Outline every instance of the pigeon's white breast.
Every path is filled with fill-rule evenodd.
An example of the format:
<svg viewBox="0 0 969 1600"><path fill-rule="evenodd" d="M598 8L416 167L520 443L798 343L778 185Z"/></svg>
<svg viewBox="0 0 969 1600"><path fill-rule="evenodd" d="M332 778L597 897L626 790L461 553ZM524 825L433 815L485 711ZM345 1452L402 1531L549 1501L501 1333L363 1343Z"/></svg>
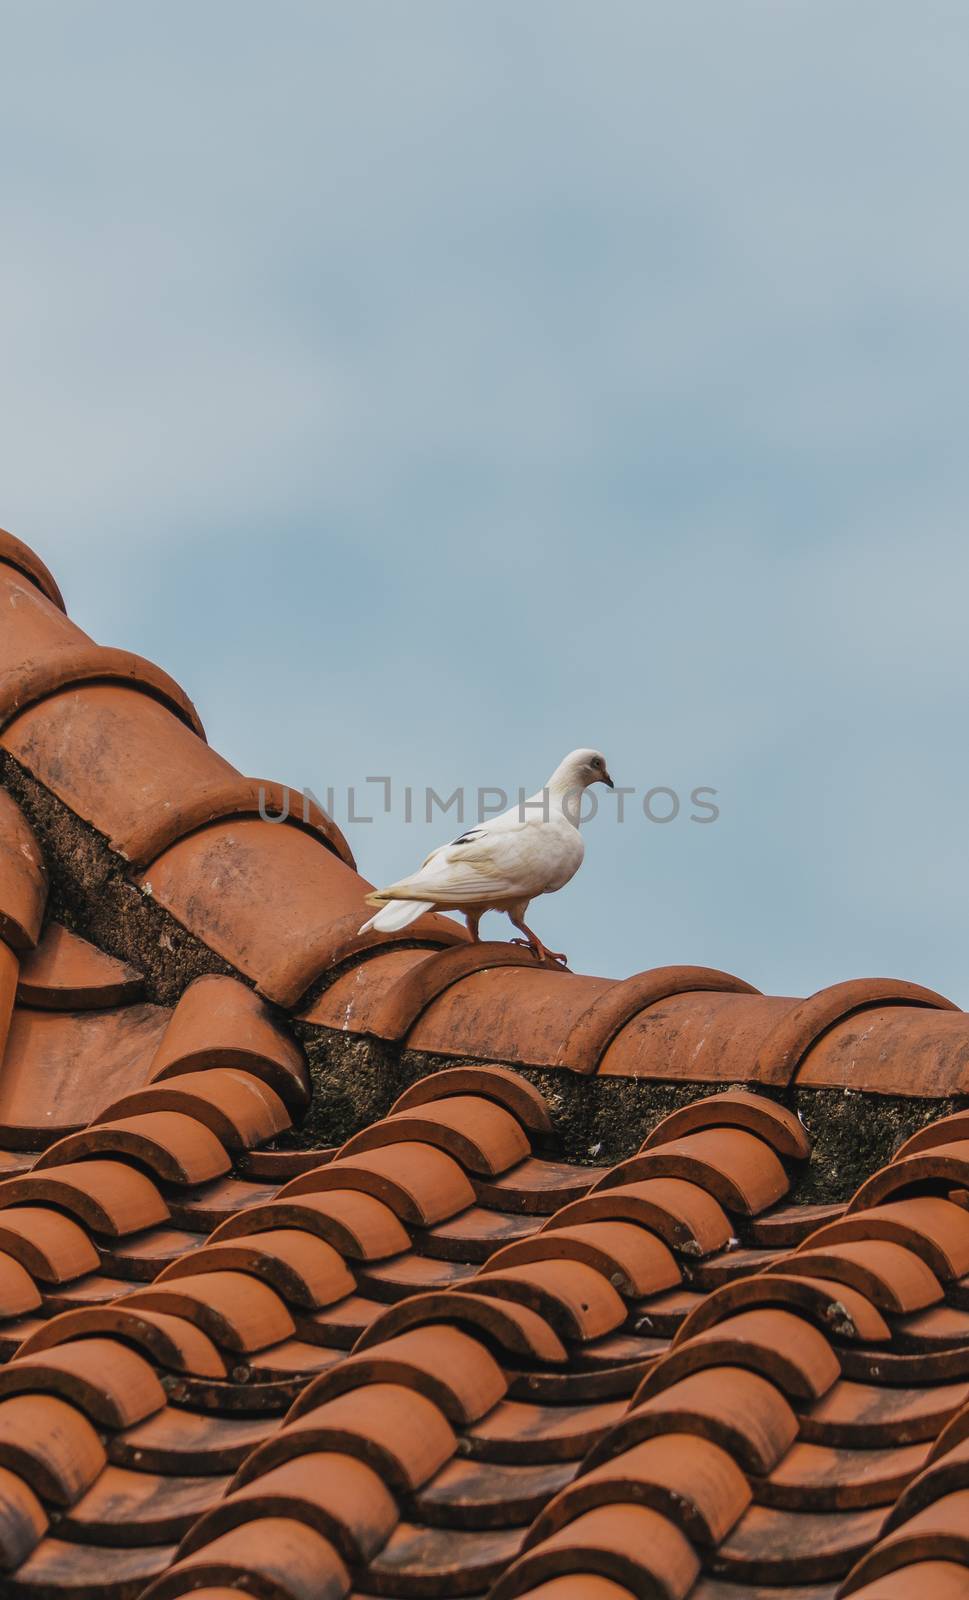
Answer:
<svg viewBox="0 0 969 1600"><path fill-rule="evenodd" d="M554 892L569 882L580 866L584 856L584 843L578 830L562 818L562 821L536 824L534 845L533 843L536 886L532 892L536 894Z"/></svg>

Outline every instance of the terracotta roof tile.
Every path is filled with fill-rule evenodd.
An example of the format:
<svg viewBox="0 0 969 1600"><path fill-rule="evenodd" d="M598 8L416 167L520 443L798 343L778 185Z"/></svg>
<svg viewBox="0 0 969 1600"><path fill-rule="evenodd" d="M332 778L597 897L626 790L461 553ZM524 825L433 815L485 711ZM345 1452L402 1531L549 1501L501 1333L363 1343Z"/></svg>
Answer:
<svg viewBox="0 0 969 1600"><path fill-rule="evenodd" d="M165 1394L149 1363L117 1339L86 1337L41 1353L20 1355L0 1371L0 1403L9 1395L32 1393L59 1395L86 1414L93 1423L116 1429L135 1425L165 1406Z"/></svg>
<svg viewBox="0 0 969 1600"><path fill-rule="evenodd" d="M97 1123L59 1141L44 1152L34 1165L33 1172L48 1169L92 1155L120 1154L149 1169L158 1180L185 1185L202 1184L231 1170L231 1161L223 1146L204 1123L180 1111L152 1110L141 1114Z"/></svg>
<svg viewBox="0 0 969 1600"><path fill-rule="evenodd" d="M109 1123L119 1119L154 1111L183 1113L204 1124L226 1150L237 1157L286 1130L290 1125L290 1117L282 1100L268 1084L251 1073L228 1067L214 1067L159 1080L151 1085L123 1096L101 1110L99 1120Z"/></svg>
<svg viewBox="0 0 969 1600"><path fill-rule="evenodd" d="M96 1233L122 1236L167 1220L170 1213L159 1191L149 1178L126 1163L109 1159L93 1159L62 1165L44 1172L6 1180L0 1184L0 1213L7 1206L48 1202L69 1212Z"/></svg>
<svg viewBox="0 0 969 1600"><path fill-rule="evenodd" d="M377 1382L332 1398L286 1422L281 1430L253 1453L237 1476L236 1484L247 1483L281 1462L325 1447L348 1453L372 1466L392 1493L406 1494L425 1484L453 1453L456 1439L441 1409L413 1387L387 1382Z"/></svg>
<svg viewBox="0 0 969 1600"><path fill-rule="evenodd" d="M266 1281L290 1306L315 1309L331 1304L354 1291L355 1282L341 1255L329 1244L314 1234L302 1229L278 1228L261 1234L253 1233L235 1240L224 1240L211 1243L165 1267L154 1281L159 1284L214 1271L242 1271Z"/></svg>
<svg viewBox="0 0 969 1600"><path fill-rule="evenodd" d="M655 1594L666 1600L679 1600L688 1594L701 1566L689 1540L664 1515L645 1506L624 1503L603 1505L583 1513L516 1562L492 1590L493 1600L510 1600L527 1592L533 1585L573 1569L593 1573L629 1587L634 1593Z"/></svg>
<svg viewBox="0 0 969 1600"><path fill-rule="evenodd" d="M747 1478L724 1448L696 1435L674 1434L649 1438L581 1475L546 1507L530 1528L525 1547L536 1544L584 1512L603 1504L622 1503L645 1505L661 1513L682 1530L695 1546L715 1549L746 1510L753 1497Z"/></svg>
<svg viewBox="0 0 969 1600"><path fill-rule="evenodd" d="M5 1466L0 1466L0 1571L12 1572L28 1557L47 1531L48 1519L40 1499L24 1479Z"/></svg>
<svg viewBox="0 0 969 1600"><path fill-rule="evenodd" d="M640 1147L643 1151L672 1141L702 1128L717 1127L739 1127L757 1135L771 1145L780 1157L797 1160L809 1159L811 1152L811 1140L795 1113L761 1095L729 1090L693 1102L662 1119L652 1130Z"/></svg>
<svg viewBox="0 0 969 1600"><path fill-rule="evenodd" d="M270 999L284 1006L295 1006L309 987L333 964L354 952L382 942L384 935L356 936L366 913L365 897L371 887L340 859L300 829L244 815L233 821L216 822L173 843L141 874L142 889L247 977ZM409 939L425 937L440 945L465 939L460 928L443 917L427 916L406 930ZM300 939L291 937L298 926Z"/></svg>
<svg viewBox="0 0 969 1600"><path fill-rule="evenodd" d="M295 1040L279 1026L264 1003L244 985L231 978L207 974L189 985L183 992L160 1039L150 1067L150 1079L154 1083L212 1067L238 1067L265 1081L288 1106L302 1109L308 1097L308 1079L303 1054Z"/></svg>
<svg viewBox="0 0 969 1600"><path fill-rule="evenodd" d="M227 1269L205 1272L172 1282L166 1281L134 1291L125 1298L125 1306L137 1310L146 1309L184 1318L198 1327L218 1346L230 1352L252 1353L291 1336L295 1326L283 1300L272 1287L249 1273Z"/></svg>
<svg viewBox="0 0 969 1600"><path fill-rule="evenodd" d="M389 1117L356 1135L344 1146L342 1158L403 1141L412 1140L434 1145L450 1154L470 1172L497 1177L525 1159L531 1152L530 1143L524 1130L512 1114L493 1102L476 1095L454 1096L440 1101L396 1111Z"/></svg>
<svg viewBox="0 0 969 1600"><path fill-rule="evenodd" d="M292 1458L240 1487L234 1489L191 1528L181 1547L180 1555L190 1555L224 1533L259 1517L292 1517L327 1538L346 1562L361 1566L378 1553L397 1524L399 1514L396 1502L377 1471L360 1458L329 1449Z"/></svg>
<svg viewBox="0 0 969 1600"><path fill-rule="evenodd" d="M291 1180L281 1192L280 1199L344 1189L358 1190L384 1202L405 1223L417 1226L428 1226L451 1217L474 1202L474 1191L458 1163L450 1156L430 1144L406 1141L390 1146L339 1157L327 1165Z"/></svg>
<svg viewBox="0 0 969 1600"><path fill-rule="evenodd" d="M153 1053L168 1021L168 1010L151 1004L139 1003L110 1009L65 1012L18 1007L14 1010L0 1077L0 1140L17 1148L45 1146L64 1133L82 1128L95 1117L106 1099L143 1086L148 1076Z"/></svg>
<svg viewBox="0 0 969 1600"><path fill-rule="evenodd" d="M65 609L63 598L54 578L38 555L17 537L6 530L0 529L0 561L27 579L62 613Z"/></svg>
<svg viewBox="0 0 969 1600"><path fill-rule="evenodd" d="M42 856L34 834L15 801L4 791L0 789L0 937L16 951L29 951L38 941L47 897L47 875Z"/></svg>
<svg viewBox="0 0 969 1600"><path fill-rule="evenodd" d="M144 986L143 976L127 963L117 960L57 922L49 922L36 948L22 956L16 997L21 1005L60 1011L99 1009L133 1003L141 998Z"/></svg>
<svg viewBox="0 0 969 1600"><path fill-rule="evenodd" d="M622 1172L617 1184L598 1185L587 1195L560 1209L543 1227L551 1229L604 1220L628 1220L655 1234L672 1248L691 1257L706 1256L726 1246L732 1237L732 1224L718 1201L705 1188L685 1178L647 1177L637 1181L622 1181Z"/></svg>
<svg viewBox="0 0 969 1600"><path fill-rule="evenodd" d="M552 1123L545 1098L527 1080L516 1073L492 1064L486 1068L462 1066L442 1070L417 1081L401 1094L390 1109L393 1114L459 1095L474 1095L504 1106L531 1134L544 1135L552 1132Z"/></svg>
<svg viewBox="0 0 969 1600"><path fill-rule="evenodd" d="M0 1398L0 1465L17 1474L44 1501L57 1506L69 1505L92 1484L106 1463L105 1451L95 1428L83 1413L65 1400L47 1394L26 1393Z"/></svg>
<svg viewBox="0 0 969 1600"><path fill-rule="evenodd" d="M16 1258L34 1278L48 1284L68 1282L99 1267L99 1256L84 1228L75 1220L49 1207L19 1204L0 1211L0 1249Z"/></svg>
<svg viewBox="0 0 969 1600"><path fill-rule="evenodd" d="M271 1517L239 1525L173 1566L146 1591L152 1600L174 1600L178 1596L199 1591L204 1585L227 1586L233 1594L238 1593L239 1584L253 1568L266 1574L266 1582L272 1582L271 1595L289 1600L342 1600L350 1589L347 1571L331 1543L304 1523L285 1517Z"/></svg>
<svg viewBox="0 0 969 1600"><path fill-rule="evenodd" d="M669 1247L654 1234L630 1222L604 1220L562 1225L502 1247L490 1258L488 1272L535 1261L561 1258L584 1263L596 1271L627 1298L638 1298L663 1291L681 1282L681 1272Z"/></svg>
<svg viewBox="0 0 969 1600"><path fill-rule="evenodd" d="M53 1348L67 1341L99 1334L116 1335L138 1349L157 1366L169 1371L186 1372L205 1378L223 1378L227 1376L226 1364L212 1340L186 1318L121 1304L110 1304L102 1307L76 1309L44 1323L21 1346L20 1355L30 1355Z"/></svg>
<svg viewBox="0 0 969 1600"><path fill-rule="evenodd" d="M883 1239L867 1239L837 1243L807 1243L801 1246L793 1259L787 1258L778 1266L768 1267L768 1271L791 1269L819 1278L829 1278L858 1290L883 1310L899 1314L917 1310L936 1303L942 1298L942 1289L938 1280L919 1255L899 1244Z"/></svg>
<svg viewBox="0 0 969 1600"><path fill-rule="evenodd" d="M518 1265L488 1264L465 1287L467 1293L513 1301L534 1311L546 1321L563 1340L585 1342L613 1331L625 1322L626 1309L618 1292L601 1272L579 1260L563 1258L551 1258Z"/></svg>
<svg viewBox="0 0 969 1600"><path fill-rule="evenodd" d="M716 1127L702 1129L645 1151L614 1168L604 1181L603 1186L641 1181L652 1177L686 1179L705 1189L728 1211L752 1216L764 1211L788 1192L789 1182L785 1169L769 1144L740 1128Z"/></svg>

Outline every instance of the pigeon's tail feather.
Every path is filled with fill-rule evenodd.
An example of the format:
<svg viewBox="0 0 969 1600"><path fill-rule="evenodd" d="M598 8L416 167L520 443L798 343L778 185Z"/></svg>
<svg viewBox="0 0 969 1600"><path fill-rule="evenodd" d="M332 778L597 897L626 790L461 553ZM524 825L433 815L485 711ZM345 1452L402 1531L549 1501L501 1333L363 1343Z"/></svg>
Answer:
<svg viewBox="0 0 969 1600"><path fill-rule="evenodd" d="M434 902L407 900L390 900L359 929L361 934L372 929L383 932L397 931L406 927L420 916L433 908Z"/></svg>

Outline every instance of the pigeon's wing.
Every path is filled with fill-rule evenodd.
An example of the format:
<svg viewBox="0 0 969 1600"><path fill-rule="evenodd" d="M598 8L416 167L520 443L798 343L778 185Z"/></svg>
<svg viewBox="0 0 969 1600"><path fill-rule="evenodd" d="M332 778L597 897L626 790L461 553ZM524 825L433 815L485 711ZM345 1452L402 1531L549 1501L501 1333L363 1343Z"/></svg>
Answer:
<svg viewBox="0 0 969 1600"><path fill-rule="evenodd" d="M433 851L418 872L381 892L381 897L423 899L439 903L484 904L517 896L528 898L541 891L555 863L549 859L553 841L543 836L544 831L514 818L510 823L503 817L470 829L450 843Z"/></svg>

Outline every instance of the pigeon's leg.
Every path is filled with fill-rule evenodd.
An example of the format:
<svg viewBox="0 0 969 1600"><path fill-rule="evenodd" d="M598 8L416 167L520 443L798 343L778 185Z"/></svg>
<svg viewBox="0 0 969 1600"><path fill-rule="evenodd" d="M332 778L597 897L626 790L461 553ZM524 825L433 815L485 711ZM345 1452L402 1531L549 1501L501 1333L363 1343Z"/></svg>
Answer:
<svg viewBox="0 0 969 1600"><path fill-rule="evenodd" d="M529 929L522 918L514 916L510 911L509 917L513 924L526 935L525 939L512 940L514 944L525 945L535 954L537 960L548 960L563 965L567 965L567 956L562 953L554 952L548 949L533 931Z"/></svg>
<svg viewBox="0 0 969 1600"><path fill-rule="evenodd" d="M481 942L479 932L480 913L476 914L468 911L465 914L468 929L473 943Z"/></svg>

